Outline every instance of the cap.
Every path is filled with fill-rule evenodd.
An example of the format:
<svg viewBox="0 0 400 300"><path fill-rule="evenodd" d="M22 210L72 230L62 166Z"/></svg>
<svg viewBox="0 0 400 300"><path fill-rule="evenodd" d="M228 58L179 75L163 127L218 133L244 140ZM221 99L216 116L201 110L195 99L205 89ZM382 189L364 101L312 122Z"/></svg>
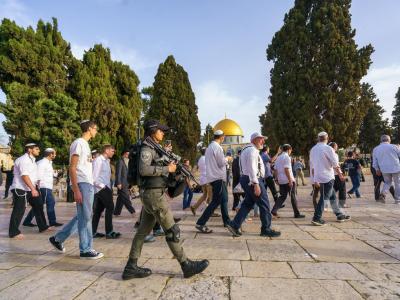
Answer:
<svg viewBox="0 0 400 300"><path fill-rule="evenodd" d="M256 132L252 134L250 139L251 143L254 139L258 138L262 138L266 139L267 137L260 134L261 133Z"/></svg>
<svg viewBox="0 0 400 300"><path fill-rule="evenodd" d="M319 133L318 132L318 137L323 137L328 135L328 133L324 131L323 131Z"/></svg>
<svg viewBox="0 0 400 300"><path fill-rule="evenodd" d="M222 130L218 130L214 132L214 136L223 136L224 134L224 132Z"/></svg>
<svg viewBox="0 0 400 300"><path fill-rule="evenodd" d="M167 131L171 128L167 127L169 126L163 125L158 121L156 120L149 120L145 122L144 127L146 131L152 129L159 129L165 132L166 131Z"/></svg>
<svg viewBox="0 0 400 300"><path fill-rule="evenodd" d="M43 151L46 152L55 152L55 149L53 148L47 148Z"/></svg>
<svg viewBox="0 0 400 300"><path fill-rule="evenodd" d="M35 143L29 143L25 145L25 148L39 146Z"/></svg>

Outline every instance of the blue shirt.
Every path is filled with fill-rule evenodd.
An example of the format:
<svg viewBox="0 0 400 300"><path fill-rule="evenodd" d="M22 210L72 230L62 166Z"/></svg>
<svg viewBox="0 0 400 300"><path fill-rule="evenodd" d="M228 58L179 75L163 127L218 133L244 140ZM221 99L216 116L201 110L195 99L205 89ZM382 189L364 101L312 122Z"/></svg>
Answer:
<svg viewBox="0 0 400 300"><path fill-rule="evenodd" d="M272 177L271 165L270 163L271 159L269 155L265 152L261 154L261 157L263 161L265 170L265 178Z"/></svg>

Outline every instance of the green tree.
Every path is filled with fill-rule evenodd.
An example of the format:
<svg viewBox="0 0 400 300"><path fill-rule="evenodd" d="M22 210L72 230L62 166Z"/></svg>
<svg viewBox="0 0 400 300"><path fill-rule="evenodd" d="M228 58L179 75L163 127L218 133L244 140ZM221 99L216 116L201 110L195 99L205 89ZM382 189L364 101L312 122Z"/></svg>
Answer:
<svg viewBox="0 0 400 300"><path fill-rule="evenodd" d="M391 125L393 130L393 142L397 144L399 144L400 142L400 88L399 88L395 96L396 100L396 103L392 112L392 121Z"/></svg>
<svg viewBox="0 0 400 300"><path fill-rule="evenodd" d="M56 19L51 23L38 22L36 30L31 27L25 29L16 25L16 23L7 19L3 19L0 28L0 87L5 93L7 98L6 103L0 105L0 112L5 115L6 120L3 124L6 131L10 136L10 144L15 155L20 155L23 151L23 147L26 142L35 141L42 147L53 147L59 152L58 163L68 159L68 145L77 133L77 125L71 124L77 120L76 101L70 97L66 91L69 84L69 78L80 64L72 55L69 44L61 37Z"/></svg>
<svg viewBox="0 0 400 300"><path fill-rule="evenodd" d="M153 86L154 90L152 100L150 104L146 119L156 119L169 126L173 129L171 133L171 138L174 142L174 151L193 161L196 156L196 147L200 139L200 122L197 115L198 109L195 103L195 96L192 90L188 75L181 65L177 64L173 56L168 56L164 63L160 64L155 79Z"/></svg>
<svg viewBox="0 0 400 300"><path fill-rule="evenodd" d="M368 109L366 114L361 124L359 135L359 141L358 145L363 153L370 153L375 146L379 144L381 134L390 134L390 129L388 119L384 119L383 114L385 111L379 103L379 99L377 99L372 87L367 83L362 84L361 97L366 99L365 100L368 104Z"/></svg>
<svg viewBox="0 0 400 300"><path fill-rule="evenodd" d="M73 76L70 90L73 97L78 100L78 108L82 119L89 119L95 121L99 128L99 133L92 143L93 147L97 148L106 143L110 143L116 147L117 153L136 139L137 125L142 106L139 92L138 90L139 80L135 73L126 65L119 62L112 61L111 57L110 50L100 45L96 45L84 54L82 65Z"/></svg>
<svg viewBox="0 0 400 300"><path fill-rule="evenodd" d="M373 51L371 44L358 49L355 40L355 30L351 28L350 0L334 0L330 1L312 0L296 0L294 6L285 16L283 26L274 36L267 50L267 58L274 63L271 73L271 87L268 108L270 112L267 119L271 128L264 128L264 132L272 131L279 141L288 142L293 146L295 151L307 155L310 148L314 143L317 133L322 130L327 131L334 140L341 146L348 146L357 140L358 134L357 130L360 126L367 108L360 96L360 80L366 74L371 62L370 57Z"/></svg>
<svg viewBox="0 0 400 300"><path fill-rule="evenodd" d="M213 130L213 126L212 128L211 124L207 124L206 128L205 129L204 133L201 138L202 146L204 147L208 147L208 145L212 142L214 134Z"/></svg>
<svg viewBox="0 0 400 300"><path fill-rule="evenodd" d="M55 148L58 152L57 163L64 163L68 161L69 145L79 132L79 127L77 124L78 115L76 111L77 101L62 93L56 93L50 98L41 90L37 88L32 88L22 84L15 82L6 85L6 93L7 97L6 102L1 108L7 120L2 123L6 131L10 136L13 152L18 155L23 153L24 145L29 142L36 142L43 149L49 147Z"/></svg>

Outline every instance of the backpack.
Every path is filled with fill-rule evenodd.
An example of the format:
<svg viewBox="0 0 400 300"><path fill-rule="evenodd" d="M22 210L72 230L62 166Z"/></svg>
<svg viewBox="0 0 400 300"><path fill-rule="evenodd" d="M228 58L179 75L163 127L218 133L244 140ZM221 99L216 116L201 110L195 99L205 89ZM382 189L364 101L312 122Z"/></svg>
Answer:
<svg viewBox="0 0 400 300"><path fill-rule="evenodd" d="M140 179L139 168L139 164L141 149L141 143L140 141L130 146L129 154L129 160L128 167L127 180L130 186L131 185L135 185L140 186L141 181Z"/></svg>

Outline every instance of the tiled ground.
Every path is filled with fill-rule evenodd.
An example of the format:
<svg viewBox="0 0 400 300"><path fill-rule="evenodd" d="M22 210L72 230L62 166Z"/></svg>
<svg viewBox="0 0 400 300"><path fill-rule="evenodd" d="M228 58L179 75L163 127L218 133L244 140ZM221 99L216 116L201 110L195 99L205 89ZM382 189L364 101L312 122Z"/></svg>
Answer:
<svg viewBox="0 0 400 300"><path fill-rule="evenodd" d="M180 210L180 200L174 200L171 204L176 216L182 217L181 227L184 247L188 256L194 259L206 258L210 260L210 266L204 274L190 279L183 279L178 264L173 258L163 238L158 236L156 243L145 244L140 263L153 270L154 275L145 279L121 281L121 272L126 261L134 231L133 226L138 214L133 219L125 210L122 216L114 219L114 228L122 233L122 238L114 241L102 239L95 240L95 248L105 254L105 258L97 261L81 261L78 257L78 240L76 235L66 242L67 254L58 254L47 241L52 232L39 234L35 229L21 227L26 237L24 241L10 240L7 236L8 225L11 208L9 200L0 202L0 299L246 299L400 299L400 206L393 204L390 198L387 205L373 201L371 178L367 176L367 182L362 184L363 199L349 199L350 207L346 212L352 216L352 222L336 223L332 213L326 211L325 218L330 223L324 227L315 227L310 225L312 213L310 194L310 186L300 187L298 192L302 212L306 214L306 219L301 220L293 219L289 201L282 211L280 220L273 221L273 227L282 231L282 236L276 239L260 238L258 234L260 225L259 220L248 221L243 227L244 235L239 238L232 238L221 224L220 218L212 218L208 224L215 232L210 235L203 235L196 232L194 225L197 218ZM75 212L74 203L57 203L57 214L59 222L67 222ZM139 212L139 204L137 199L134 203ZM105 225L102 218L101 229Z"/></svg>

